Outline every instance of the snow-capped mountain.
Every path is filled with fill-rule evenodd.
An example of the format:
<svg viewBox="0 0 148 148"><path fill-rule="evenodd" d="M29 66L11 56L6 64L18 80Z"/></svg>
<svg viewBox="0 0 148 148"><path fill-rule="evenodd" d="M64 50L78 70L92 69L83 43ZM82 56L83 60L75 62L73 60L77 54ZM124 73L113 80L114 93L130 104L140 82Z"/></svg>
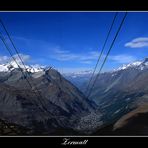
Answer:
<svg viewBox="0 0 148 148"><path fill-rule="evenodd" d="M90 79L90 78L92 75L92 70L85 70L87 71L74 72L76 73L72 72L72 73L63 74L64 77L70 81L75 85L83 92L85 91L85 87L87 87L87 84ZM115 76L122 71L133 69L138 70L144 70L148 69L148 58L144 58L146 59L143 61L136 61L128 64L124 64L124 65L118 68L108 72L102 72L101 74L101 78L104 75L111 75L113 77Z"/></svg>
<svg viewBox="0 0 148 148"><path fill-rule="evenodd" d="M30 75L27 75L28 79L39 89L39 91L44 97L39 99L31 90L17 65L13 62L5 64L0 64L0 114L1 118L10 122L18 124L26 127L30 127L34 130L39 127L41 128L41 131L47 131L51 133L53 129L59 128L71 128L80 131L84 132L85 129L89 129L89 131L93 131L98 126L111 122L118 119L125 114L142 103L148 102L148 57L144 61L140 61L128 64L121 67L111 72L105 72L100 74L99 78L98 78L90 96L90 98L86 98L84 93L80 92L82 91L85 92L89 79L92 73L91 71L83 71L81 72L62 75L53 69L41 67L37 65L31 66L26 66L28 72L30 72ZM20 65L21 68L25 70L23 66L24 65ZM100 110L95 112L96 108ZM69 80L73 83L71 83L65 79ZM76 85L79 89L75 88ZM91 101L93 100L96 104Z"/></svg>
<svg viewBox="0 0 148 148"><path fill-rule="evenodd" d="M15 61L11 61L11 62L5 64L1 64L0 67L0 72L9 72L17 68L22 68L25 72L27 69L27 71L32 73L36 72L43 71L45 67L43 66L39 66L38 64L34 65L29 65L31 66L27 65L23 65L19 63L18 62L18 66Z"/></svg>
<svg viewBox="0 0 148 148"><path fill-rule="evenodd" d="M117 68L119 69L114 69L114 71L122 70L126 70L125 69L134 67L138 66L143 62L138 61L137 62L129 63L131 64L123 65L124 66Z"/></svg>
<svg viewBox="0 0 148 148"><path fill-rule="evenodd" d="M5 64L1 65L0 78L0 119L12 123L28 128L30 128L34 132L40 130L39 132L42 134L44 133L49 134L54 133L55 130L60 128L61 129L65 128L68 129L77 129L78 124L81 119L87 115L87 116L92 112L96 111L96 104L86 98L80 90L79 90L62 76L61 74L54 69L46 68L34 67L36 72L33 71L31 66L25 66L29 69L27 71L32 72L28 75L24 76L21 71L15 63ZM27 83L26 78L30 83L33 87L31 88L29 84ZM85 127L87 129L88 124L86 124ZM85 123L86 118L80 122L84 121ZM94 116L93 114L90 116ZM100 113L97 114L101 115Z"/></svg>
<svg viewBox="0 0 148 148"><path fill-rule="evenodd" d="M148 94L148 58L146 58L142 61L138 61L125 65L114 70L109 72L105 72L101 73L97 80L89 98L91 100L95 101L105 113L106 115L105 120L114 120L112 119L120 116L129 110L137 105L137 100L140 101L144 100L148 100L147 96ZM89 75L80 75L82 76L72 77L73 76L65 77L69 80L74 84L85 94L86 92L86 88L90 79Z"/></svg>
<svg viewBox="0 0 148 148"><path fill-rule="evenodd" d="M148 68L148 57L147 59L146 57L144 61L138 61L131 63L130 63L126 65L122 65L124 66L117 68L119 69L114 69L114 71L118 71L127 69L132 68L137 68L141 70L145 70L143 69Z"/></svg>
<svg viewBox="0 0 148 148"><path fill-rule="evenodd" d="M117 118L121 116L123 114L136 107L141 102L147 102L148 100L148 96L147 98L148 92L148 58L146 58L146 59L140 62L136 62L128 64L125 66L112 72L110 72L102 73L97 80L91 94L90 99L94 100L106 113L106 118L109 120L113 120L113 118Z"/></svg>

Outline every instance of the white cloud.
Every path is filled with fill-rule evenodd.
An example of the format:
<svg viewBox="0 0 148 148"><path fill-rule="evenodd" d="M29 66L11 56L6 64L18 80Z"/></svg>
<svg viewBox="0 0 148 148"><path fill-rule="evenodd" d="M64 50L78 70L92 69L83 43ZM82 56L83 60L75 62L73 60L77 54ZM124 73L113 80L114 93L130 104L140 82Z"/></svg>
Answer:
<svg viewBox="0 0 148 148"><path fill-rule="evenodd" d="M141 38L136 38L129 42L125 44L125 47L137 48L148 47L148 37L139 37Z"/></svg>
<svg viewBox="0 0 148 148"><path fill-rule="evenodd" d="M9 57L7 56L0 56L0 64L3 64L9 61Z"/></svg>
<svg viewBox="0 0 148 148"><path fill-rule="evenodd" d="M137 60L137 58L133 56L124 54L119 55L109 56L109 59L122 64L127 63L129 63Z"/></svg>
<svg viewBox="0 0 148 148"><path fill-rule="evenodd" d="M13 59L11 57L7 56L0 56L0 64L3 64L13 61ZM28 62L31 58L29 55L21 54L19 54L23 61L24 62ZM13 56L18 63L21 63L21 61L18 56L19 55L14 54L16 55L13 55Z"/></svg>
<svg viewBox="0 0 148 148"><path fill-rule="evenodd" d="M82 63L89 66L83 67L79 67L81 66L75 67L64 67L64 64L63 67L58 67L60 68L54 67L57 69L61 72L75 72L89 70L93 68L91 64L95 64L99 56L99 52L95 51L88 52L81 54L83 53L76 54L66 50L58 50L58 51L54 53L54 59L56 59L60 61L70 61ZM117 63L124 64L132 62L136 60L137 60L136 57L129 55L125 54L122 54L118 55L109 55L108 60L109 61ZM4 64L12 61L12 58L8 56L0 56L0 64ZM21 57L25 64L27 63L25 62L31 63L30 61L32 60L30 56L31 55L20 54ZM17 55L14 55L14 56L18 63L20 64L21 62ZM102 61L106 55L104 54L103 53L102 58L100 63L101 65ZM41 65L33 65L36 67L41 67ZM52 64L51 62L51 64L50 67Z"/></svg>
<svg viewBox="0 0 148 148"><path fill-rule="evenodd" d="M23 62L27 62L31 59L30 55L20 54L19 55L19 56L17 54L13 56L19 64L21 61L19 57L22 57L21 58Z"/></svg>
<svg viewBox="0 0 148 148"><path fill-rule="evenodd" d="M58 55L58 53L61 54L70 53L70 51L66 50L60 50L59 48L55 48L57 49L54 49L54 53L55 51Z"/></svg>
<svg viewBox="0 0 148 148"><path fill-rule="evenodd" d="M28 49L36 49L36 45L37 46L39 50L40 48L42 52L40 53L42 57L51 58L60 61L70 61L89 65L94 64L97 60L100 54L98 50L90 51L88 51L87 49L85 53L78 52L76 53L69 50L61 50L61 47L57 45L54 45L42 40L34 40L21 37L15 37L15 39L20 40L28 44ZM126 54L119 54L117 55L109 55L108 60L111 60L118 63L129 63L136 60L136 57ZM140 38L136 38L132 40L132 41L125 44L126 47L136 48L144 46L148 46L148 38L146 37L142 37ZM42 63L46 63L45 58L39 59L39 58L32 63L34 63L38 62ZM25 58L26 62L30 60L29 57L30 59L29 55L25 56L26 55L22 55L23 58ZM104 54L103 53L101 60L103 60L106 55ZM34 45L33 48L29 47L33 44Z"/></svg>
<svg viewBox="0 0 148 148"><path fill-rule="evenodd" d="M95 51L83 53L84 54L80 53L73 53L67 50L64 50L56 49L51 57L51 58L61 61L76 61L81 63L90 64L92 63L92 61L97 59L99 55L99 53Z"/></svg>
<svg viewBox="0 0 148 148"><path fill-rule="evenodd" d="M85 61L81 61L81 63L86 64L91 64L93 62L88 60L87 60Z"/></svg>
<svg viewBox="0 0 148 148"><path fill-rule="evenodd" d="M80 63L87 64L93 64L91 63L96 62L100 54L99 52L95 51L88 52L81 54L83 53L73 53L69 51L65 50L59 50L58 48L58 53L56 49L55 52L51 57L56 60L61 61L71 61L75 62L75 61ZM109 60L119 63L123 64L125 63L129 63L134 61L137 60L136 57L129 55L125 54L122 54L118 55L110 55L108 56L108 60ZM102 54L102 59L100 60L103 60L104 59L106 55L104 54Z"/></svg>

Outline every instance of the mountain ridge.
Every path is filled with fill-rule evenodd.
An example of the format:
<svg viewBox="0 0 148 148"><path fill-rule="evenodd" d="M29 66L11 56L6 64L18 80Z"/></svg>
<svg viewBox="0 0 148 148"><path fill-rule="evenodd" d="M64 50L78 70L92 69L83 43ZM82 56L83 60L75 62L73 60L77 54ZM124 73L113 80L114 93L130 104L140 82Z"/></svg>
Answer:
<svg viewBox="0 0 148 148"><path fill-rule="evenodd" d="M16 68L12 68L11 70L7 71L0 72L0 113L1 119L13 123L20 125L24 127L30 127L34 131L39 130L44 132L48 130L48 134L51 134L59 128L63 128L67 129L67 128L75 130L79 130L77 127L80 119L90 114L96 110L96 105L89 100L71 83L63 77L60 73L55 70L50 68L45 70L30 73L27 77L27 78L33 86L37 88L41 96L36 96L33 92L37 89L31 90L19 67ZM86 124L84 129L82 132L86 129L88 125ZM101 113L97 112L98 116ZM27 74L29 72L23 71Z"/></svg>

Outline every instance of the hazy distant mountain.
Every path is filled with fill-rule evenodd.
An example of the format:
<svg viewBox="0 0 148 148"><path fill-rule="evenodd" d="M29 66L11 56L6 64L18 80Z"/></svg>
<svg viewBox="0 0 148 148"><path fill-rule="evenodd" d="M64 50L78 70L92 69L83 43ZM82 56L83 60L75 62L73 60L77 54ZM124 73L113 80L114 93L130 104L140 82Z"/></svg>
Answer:
<svg viewBox="0 0 148 148"><path fill-rule="evenodd" d="M29 82L34 86L32 91L20 69L13 63L10 64L0 65L1 70L0 73L0 117L1 119L27 128L31 128L33 132L37 131L44 134L51 134L57 129L61 128L70 129L74 129L82 131L82 129L80 129L80 125L83 124L83 131L89 126L82 122L84 118L84 122L88 115L89 118L97 115L97 124L94 126L98 126L100 118L100 113L96 109L96 104L89 100L73 85L68 81L54 69L35 68L27 66L27 74L24 69L23 70L27 75ZM94 123L93 123L91 128L93 129ZM39 90L39 92L41 95L37 94ZM22 68L24 67L21 65Z"/></svg>
<svg viewBox="0 0 148 148"><path fill-rule="evenodd" d="M86 88L86 83L90 78L92 74L92 71L91 70L87 70L85 71L76 72L68 73L64 73L62 74L65 78L71 82L83 92L85 92Z"/></svg>

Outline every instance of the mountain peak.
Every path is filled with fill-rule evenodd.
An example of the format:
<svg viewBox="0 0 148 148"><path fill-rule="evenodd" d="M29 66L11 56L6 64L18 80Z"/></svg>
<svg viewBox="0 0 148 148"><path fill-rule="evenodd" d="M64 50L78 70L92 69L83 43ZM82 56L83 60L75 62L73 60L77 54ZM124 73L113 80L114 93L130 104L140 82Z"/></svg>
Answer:
<svg viewBox="0 0 148 148"><path fill-rule="evenodd" d="M0 72L5 72L12 71L14 69L18 68L22 68L23 70L27 70L29 72L33 73L41 71L43 71L45 67L43 66L37 65L39 64L33 65L25 65L25 66L19 63L17 65L16 62L12 61L11 62L4 64L0 64Z"/></svg>
<svg viewBox="0 0 148 148"><path fill-rule="evenodd" d="M146 57L143 63L148 63L148 57Z"/></svg>
<svg viewBox="0 0 148 148"><path fill-rule="evenodd" d="M125 64L117 69L112 70L114 71L118 71L123 70L130 68L136 68L137 70L137 68L141 70L144 70L146 68L147 70L148 66L148 57L147 57L142 61L138 61L131 63L125 65Z"/></svg>
<svg viewBox="0 0 148 148"><path fill-rule="evenodd" d="M125 64L117 69L113 70L115 71L124 70L128 68L136 67L140 65L141 65L142 62L141 61L137 61L132 63L126 64Z"/></svg>

